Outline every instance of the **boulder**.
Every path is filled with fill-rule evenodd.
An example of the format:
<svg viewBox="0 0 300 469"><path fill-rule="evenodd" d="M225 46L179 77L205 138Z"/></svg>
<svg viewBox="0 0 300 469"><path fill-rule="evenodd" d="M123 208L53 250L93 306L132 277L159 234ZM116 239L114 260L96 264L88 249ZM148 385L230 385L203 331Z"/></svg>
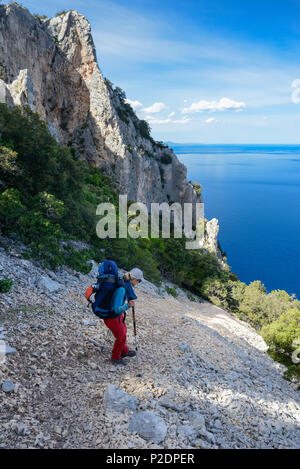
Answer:
<svg viewBox="0 0 300 469"><path fill-rule="evenodd" d="M53 280L48 276L42 276L38 282L38 287L51 293L58 291L63 288L64 288L63 285Z"/></svg>
<svg viewBox="0 0 300 469"><path fill-rule="evenodd" d="M135 411L138 403L138 399L130 395L121 389L115 386L116 385L109 384L106 389L104 395L104 399L103 404L107 411L112 410L118 412L123 412L126 410Z"/></svg>
<svg viewBox="0 0 300 469"><path fill-rule="evenodd" d="M157 444L161 442L165 439L167 432L167 426L162 418L151 411L144 411L134 415L131 420L129 426L129 431L135 432L144 439L152 441Z"/></svg>
<svg viewBox="0 0 300 469"><path fill-rule="evenodd" d="M180 412L183 410L183 407L180 405L174 402L168 398L166 397L162 397L161 399L160 397L159 404L162 406L168 409L171 409L175 411Z"/></svg>
<svg viewBox="0 0 300 469"><path fill-rule="evenodd" d="M192 351L190 345L186 343L179 343L178 346L182 352L186 352L191 353Z"/></svg>
<svg viewBox="0 0 300 469"><path fill-rule="evenodd" d="M10 381L7 381L3 382L2 386L2 390L3 392L8 393L13 392L15 389L15 385Z"/></svg>
<svg viewBox="0 0 300 469"><path fill-rule="evenodd" d="M191 411L189 414L189 420L191 425L197 430L198 434L205 435L206 433L205 419L202 414L201 414L196 411Z"/></svg>
<svg viewBox="0 0 300 469"><path fill-rule="evenodd" d="M181 425L177 427L177 433L180 438L191 440L195 440L197 437L198 433L196 428L190 425Z"/></svg>
<svg viewBox="0 0 300 469"><path fill-rule="evenodd" d="M15 348L11 347L7 344L3 343L0 343L0 358L2 354L3 355L18 353L17 352L17 350Z"/></svg>
<svg viewBox="0 0 300 469"><path fill-rule="evenodd" d="M97 326L98 324L98 322L96 321L91 321L87 319L83 319L82 322L83 325L88 326Z"/></svg>

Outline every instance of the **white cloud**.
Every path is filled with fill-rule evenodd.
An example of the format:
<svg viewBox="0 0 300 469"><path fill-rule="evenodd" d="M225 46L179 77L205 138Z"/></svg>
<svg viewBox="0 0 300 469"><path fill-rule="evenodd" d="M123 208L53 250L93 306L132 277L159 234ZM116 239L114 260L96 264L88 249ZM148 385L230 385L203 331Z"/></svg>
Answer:
<svg viewBox="0 0 300 469"><path fill-rule="evenodd" d="M210 124L209 123L217 122L215 118L209 118L206 120L206 123Z"/></svg>
<svg viewBox="0 0 300 469"><path fill-rule="evenodd" d="M147 108L144 108L143 110L148 113L156 113L160 112L167 107L166 106L164 103L160 102L155 102L153 105Z"/></svg>
<svg viewBox="0 0 300 469"><path fill-rule="evenodd" d="M172 123L175 124L184 124L190 122L191 119L185 116L181 119L172 119L169 117L168 117L164 119L156 119L151 116L146 116L146 118L145 118L149 123L151 125L156 125Z"/></svg>
<svg viewBox="0 0 300 469"><path fill-rule="evenodd" d="M175 114L175 112L172 112L169 114L168 115L169 118L174 116Z"/></svg>
<svg viewBox="0 0 300 469"><path fill-rule="evenodd" d="M130 105L134 110L138 109L142 107L142 103L140 103L140 102L136 100L137 101L133 101L129 99L126 99L125 102L129 104L130 104Z"/></svg>
<svg viewBox="0 0 300 469"><path fill-rule="evenodd" d="M245 107L245 102L238 102L228 98L223 97L218 101L213 101L201 100L192 104L191 106L182 110L182 113L190 113L208 111L215 111L236 110L240 110Z"/></svg>
<svg viewBox="0 0 300 469"><path fill-rule="evenodd" d="M158 119L152 118L149 116L147 116L146 119L149 123L149 124L153 125L151 124L164 124L172 122L170 118L162 119Z"/></svg>

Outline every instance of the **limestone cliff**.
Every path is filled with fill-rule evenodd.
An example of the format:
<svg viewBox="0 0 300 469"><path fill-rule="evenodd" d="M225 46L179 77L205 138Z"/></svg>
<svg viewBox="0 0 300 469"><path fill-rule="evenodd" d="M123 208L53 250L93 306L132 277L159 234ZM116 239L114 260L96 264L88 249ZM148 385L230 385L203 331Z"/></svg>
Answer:
<svg viewBox="0 0 300 469"><path fill-rule="evenodd" d="M115 179L119 193L128 194L128 199L145 203L174 201L180 203L201 201L201 196L197 194L186 178L186 168L178 159L172 149L152 139L144 122L139 120L119 89L113 89L109 81L102 76L97 60L90 25L86 18L77 12L72 10L50 19L42 20L31 15L28 10L14 3L0 6L0 102L5 102L10 105L23 105L27 104L47 122L50 130L57 140L66 145L72 145L78 156L86 159L89 163L102 168ZM206 242L208 249L216 245L218 228L213 220L213 236Z"/></svg>
<svg viewBox="0 0 300 469"><path fill-rule="evenodd" d="M182 202L197 201L197 196L192 187L186 180L186 168L178 160L171 149L157 144L150 138L143 137L139 128L140 122L132 111L102 76L97 62L95 49L89 24L86 18L75 11L71 11L51 19L41 22L20 6L9 4L0 8L0 61L2 70L6 77L7 87L2 82L1 89L2 101L23 104L27 103L47 121L50 129L62 143L75 145L82 156L95 165L103 167L114 176L121 192L128 194L129 199L146 202L172 200Z"/></svg>

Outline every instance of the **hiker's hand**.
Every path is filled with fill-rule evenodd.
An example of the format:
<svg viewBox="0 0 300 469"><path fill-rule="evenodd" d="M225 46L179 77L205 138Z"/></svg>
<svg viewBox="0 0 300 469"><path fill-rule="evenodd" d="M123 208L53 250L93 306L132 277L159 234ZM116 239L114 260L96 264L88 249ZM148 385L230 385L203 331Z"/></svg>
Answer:
<svg viewBox="0 0 300 469"><path fill-rule="evenodd" d="M130 307L134 307L134 300L130 300L128 304L129 304Z"/></svg>

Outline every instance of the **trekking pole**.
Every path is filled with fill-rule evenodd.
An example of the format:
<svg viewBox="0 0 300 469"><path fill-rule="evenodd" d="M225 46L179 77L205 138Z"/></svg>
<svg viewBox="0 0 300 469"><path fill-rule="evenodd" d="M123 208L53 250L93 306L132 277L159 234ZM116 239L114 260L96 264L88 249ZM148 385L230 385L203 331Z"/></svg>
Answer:
<svg viewBox="0 0 300 469"><path fill-rule="evenodd" d="M137 344L136 331L136 326L135 313L135 309L133 305L132 309L133 319L133 325L135 340L135 347L137 353L138 350Z"/></svg>

